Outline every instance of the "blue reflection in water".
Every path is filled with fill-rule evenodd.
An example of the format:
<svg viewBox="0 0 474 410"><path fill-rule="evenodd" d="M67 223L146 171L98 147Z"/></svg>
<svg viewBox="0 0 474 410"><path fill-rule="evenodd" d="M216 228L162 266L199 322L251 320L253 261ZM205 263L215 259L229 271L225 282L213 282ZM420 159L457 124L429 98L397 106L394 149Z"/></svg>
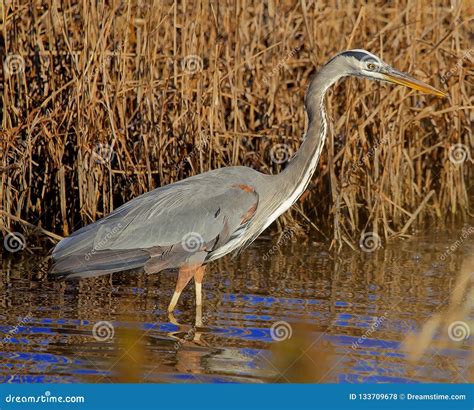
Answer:
<svg viewBox="0 0 474 410"><path fill-rule="evenodd" d="M0 364L1 381L10 383L23 382L72 382L82 380L84 376L111 376L112 372L91 367L86 361L69 355L59 355L48 353L21 351L21 345L33 345L44 346L53 341L44 335L61 336L62 343L74 335L61 334L65 327L79 322L75 320L44 318L33 318L28 326L4 326L0 328L3 337L9 337L9 345L18 346L19 350L12 352L0 352ZM347 365L347 372L337 375L337 381L346 383L363 382L416 382L407 376L403 362L406 358L401 349L401 342L396 340L387 340L368 336L364 337L342 334L329 334L321 332L312 332L314 340L321 339L330 342L336 349L336 353L341 355L341 365ZM206 334L217 336L228 340L260 342L268 346L264 350L249 348L228 349L239 355L239 365L247 367L244 374L260 367L253 358L258 358L263 352L270 357L269 346L273 342L270 330L274 318L268 314L241 314L240 321L245 327L227 325L225 315L219 317L225 322L218 326L206 326ZM338 328L360 329L365 332L381 316L359 315L340 312L334 320L334 326ZM166 336L171 343L174 339L168 335L181 330L180 325L164 322L144 323L139 326L147 333ZM204 380L208 382L233 382L242 380L233 376L211 377L207 375L173 374L159 380ZM226 295L225 300L229 301L246 300L262 304L280 303L277 298L262 298L251 295ZM406 328L406 323L398 320L386 319L379 327L391 330L394 335ZM446 357L467 358L469 354L468 350L456 349L444 349L440 354ZM389 363L385 362L384 367L380 367L377 357L392 358L398 362ZM284 304L300 304L299 300L284 298ZM13 371L18 372L27 371L31 374L7 375ZM115 327L130 326L126 323L116 322ZM77 329L77 334L88 334L86 330ZM82 327L89 322L80 320ZM91 337L90 344L98 344ZM17 333L11 337L12 328ZM48 377L40 373L49 373ZM442 378L442 371L437 374Z"/></svg>
<svg viewBox="0 0 474 410"><path fill-rule="evenodd" d="M191 290L185 292L176 315L176 322L169 319L164 311L175 283L152 282L170 279L165 274L145 282L119 284L112 289L103 283L100 291L94 288L93 282L84 282L85 290L69 285L70 291L61 295L62 299L58 303L57 290L28 289L28 279L21 279L0 291L0 295L7 299L11 288L15 291L13 300L20 300L11 312L3 312L0 327L0 382L12 383L29 382L73 382L94 380L115 375L111 365L121 353L117 335L122 329L137 328L144 332L146 358L143 371L147 381L186 382L264 382L274 376L274 369L261 365L273 360L273 348L276 344L271 335L271 327L277 320L303 326L310 340L321 340L331 347L338 365L325 381L346 383L383 382L413 383L422 381L449 382L453 380L453 369L462 375L468 368L470 349L467 342L436 350L437 356L448 365L431 360L432 350L416 365L410 364L402 347L407 333L418 330L446 298L446 283L453 283L445 267L422 266L423 261L404 269L397 269L397 273L383 272L387 279L376 277L374 259L369 259L368 272L348 265L339 268L340 277L336 279L332 266L326 271L315 262L303 272L297 269L292 273L270 269L248 275L248 262L240 271L236 265L220 276L210 276L205 285L204 325L194 328L194 303ZM117 338L104 342L93 338L92 327L100 320L111 321ZM128 322L119 315L121 305L126 307ZM434 334L434 341L445 341L446 334ZM397 309L388 309L393 303Z"/></svg>

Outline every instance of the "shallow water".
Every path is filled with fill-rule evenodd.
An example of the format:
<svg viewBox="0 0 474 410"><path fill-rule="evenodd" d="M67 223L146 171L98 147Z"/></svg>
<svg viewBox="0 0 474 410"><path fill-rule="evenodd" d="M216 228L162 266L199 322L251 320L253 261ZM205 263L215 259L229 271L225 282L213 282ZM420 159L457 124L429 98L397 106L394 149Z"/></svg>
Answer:
<svg viewBox="0 0 474 410"><path fill-rule="evenodd" d="M204 281L204 302L201 325L194 306L194 289L190 285L183 294L174 318L167 317L166 308L174 288L175 272L166 272L156 275L121 275L70 282L49 282L38 277L38 267L43 260L38 249L3 257L0 284L0 339L2 346L0 356L0 382L99 382L122 381L151 382L267 382L271 381L350 382L466 382L470 378L468 367L470 361L473 336L440 349L430 345L418 363L410 363L402 343L409 332L418 332L431 316L446 309L462 265L474 249L473 236L462 238L460 229L449 233L431 232L410 240L392 242L373 252L345 250L339 254L327 253L327 247L312 241L282 241L278 245L277 238L263 237L235 259L227 257L212 264ZM436 341L449 337L444 328L433 336Z"/></svg>

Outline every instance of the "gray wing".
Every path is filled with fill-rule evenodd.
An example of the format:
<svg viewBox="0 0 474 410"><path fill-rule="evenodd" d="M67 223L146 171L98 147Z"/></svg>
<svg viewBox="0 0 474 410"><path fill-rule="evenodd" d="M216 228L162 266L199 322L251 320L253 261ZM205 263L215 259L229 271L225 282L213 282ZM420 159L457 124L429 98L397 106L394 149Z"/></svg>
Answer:
<svg viewBox="0 0 474 410"><path fill-rule="evenodd" d="M59 243L53 251L53 258L56 262L51 272L64 276L94 276L107 273L144 267L147 272L180 266L184 264L201 264L213 252L242 234L255 213L258 205L258 195L252 187L242 184L225 183L221 178L211 181L207 178L190 178L183 181L163 187L142 195L128 202L104 218L81 229Z"/></svg>

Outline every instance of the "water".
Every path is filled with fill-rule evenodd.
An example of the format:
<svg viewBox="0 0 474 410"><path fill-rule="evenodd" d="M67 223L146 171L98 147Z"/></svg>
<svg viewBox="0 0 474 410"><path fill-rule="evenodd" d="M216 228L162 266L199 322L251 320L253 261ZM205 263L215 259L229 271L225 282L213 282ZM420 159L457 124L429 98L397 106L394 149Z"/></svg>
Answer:
<svg viewBox="0 0 474 410"><path fill-rule="evenodd" d="M472 378L467 367L472 358L472 337L458 342L449 341L446 326L438 328L418 363L409 361L402 343L410 332L419 333L423 325L436 314L447 310L462 265L474 251L473 235L462 238L460 229L447 234L433 232L410 240L393 242L374 252L346 250L338 254L327 253L327 247L310 240L306 243L283 240L278 246L276 238L262 237L236 259L228 257L213 263L204 281L204 306L200 323L195 311L193 286L189 286L183 294L174 318L167 317L166 308L174 288L175 273L169 272L153 275L103 277L68 283L47 282L37 272L43 260L39 249L3 258L0 284L0 339L3 343L0 355L0 382L99 382L122 381L151 382L262 382L276 381L349 382L465 382ZM472 321L472 317L454 317L460 320ZM446 249L457 242L454 250Z"/></svg>

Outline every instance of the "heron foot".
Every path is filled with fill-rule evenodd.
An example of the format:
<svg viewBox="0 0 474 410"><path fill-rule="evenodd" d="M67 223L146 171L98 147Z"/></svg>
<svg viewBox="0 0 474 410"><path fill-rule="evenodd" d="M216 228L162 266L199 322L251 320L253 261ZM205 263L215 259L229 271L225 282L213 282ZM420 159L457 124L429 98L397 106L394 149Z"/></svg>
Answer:
<svg viewBox="0 0 474 410"><path fill-rule="evenodd" d="M168 312L168 318L170 323L177 326L181 326L180 325L172 312Z"/></svg>

